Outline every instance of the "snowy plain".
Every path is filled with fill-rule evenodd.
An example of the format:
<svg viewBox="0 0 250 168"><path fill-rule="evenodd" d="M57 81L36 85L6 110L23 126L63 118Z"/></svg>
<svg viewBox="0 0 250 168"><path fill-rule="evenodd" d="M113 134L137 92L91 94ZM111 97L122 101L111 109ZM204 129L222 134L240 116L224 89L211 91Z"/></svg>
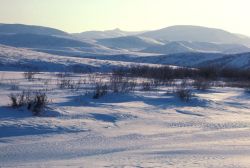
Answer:
<svg viewBox="0 0 250 168"><path fill-rule="evenodd" d="M250 95L242 89L229 87L213 88L203 92L195 91L195 97L189 102L183 102L174 94L168 92L169 88L163 87L150 91L143 91L139 89L132 93L110 93L99 99L94 99L83 89L61 89L56 86L57 73L40 73L35 75L35 79L31 81L24 79L23 72L15 72L1 71L0 76L1 80L0 95L0 167L102 167L191 167L238 168L247 168L250 164ZM51 100L42 117L35 117L25 108L15 109L9 108L10 102L8 95L19 92L25 89L44 89ZM76 76L72 75L71 80L87 79L88 75ZM13 85L19 85L15 90ZM88 79L84 84L88 86Z"/></svg>
<svg viewBox="0 0 250 168"><path fill-rule="evenodd" d="M0 24L0 151L0 168L67 167L97 168L101 167L122 168L134 167L141 168L184 168L250 168L250 93L241 88L224 86L222 81L218 86L202 91L191 88L194 95L189 102L184 102L179 99L172 85L162 85L148 90L140 82L151 79L136 79L141 85L137 86L134 91L122 93L114 93L109 90L107 94L97 99L93 99L93 93L96 83L109 81L110 72L117 68L144 66L161 66L166 65L195 68L203 66L213 66L223 68L229 68L250 69L250 41L248 37L220 30L197 26L173 26L149 32L125 32L118 29L107 31L94 31L72 34L46 27L15 24ZM33 116L26 106L15 108L11 107L10 94L21 94L24 90L30 93L41 92L46 94L48 98L48 103L41 116ZM25 73L33 71L35 79L27 79Z"/></svg>

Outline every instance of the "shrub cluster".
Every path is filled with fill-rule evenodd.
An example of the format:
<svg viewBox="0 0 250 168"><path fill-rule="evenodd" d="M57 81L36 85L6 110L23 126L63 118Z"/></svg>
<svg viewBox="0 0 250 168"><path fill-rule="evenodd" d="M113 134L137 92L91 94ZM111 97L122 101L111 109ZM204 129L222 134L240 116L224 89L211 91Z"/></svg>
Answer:
<svg viewBox="0 0 250 168"><path fill-rule="evenodd" d="M44 109L48 103L49 102L46 94L40 92L32 93L28 91L28 92L23 91L21 94L11 94L9 97L11 101L11 107L14 108L27 107L28 110L32 112L32 114L36 116L40 116Z"/></svg>
<svg viewBox="0 0 250 168"><path fill-rule="evenodd" d="M195 88L198 90L204 91L209 89L211 86L210 81L206 79L199 78L197 79L193 82L194 89Z"/></svg>
<svg viewBox="0 0 250 168"><path fill-rule="evenodd" d="M105 84L101 82L100 83L96 83L96 85L94 91L93 99L98 99L103 96L107 94L108 90L108 86Z"/></svg>
<svg viewBox="0 0 250 168"><path fill-rule="evenodd" d="M192 77L196 75L197 74L197 70L196 69L186 68L175 68L167 66L156 67L146 66L131 66L133 67L118 69L113 71L113 73L123 75L121 76L127 75L131 75L129 76L148 78L162 80L167 80L181 78Z"/></svg>
<svg viewBox="0 0 250 168"><path fill-rule="evenodd" d="M135 81L131 81L129 77L123 74L115 73L117 74L113 74L110 78L110 82L109 80L110 86L109 85L110 89L110 90L114 92L115 93L125 93L129 92L134 91L135 87L136 87L136 83Z"/></svg>
<svg viewBox="0 0 250 168"><path fill-rule="evenodd" d="M183 101L185 102L189 102L194 95L192 92L192 91L187 81L185 80L183 81L182 81L180 85L177 87L176 92L177 96Z"/></svg>

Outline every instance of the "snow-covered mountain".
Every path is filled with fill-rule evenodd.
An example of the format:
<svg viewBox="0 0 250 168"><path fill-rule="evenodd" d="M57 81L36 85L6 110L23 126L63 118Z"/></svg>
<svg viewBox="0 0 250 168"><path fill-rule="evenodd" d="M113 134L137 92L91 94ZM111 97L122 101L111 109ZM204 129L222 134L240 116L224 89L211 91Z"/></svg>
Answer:
<svg viewBox="0 0 250 168"><path fill-rule="evenodd" d="M113 38L117 37L128 36L134 35L142 33L143 32L131 32L123 31L117 28L118 29L103 31L88 31L80 33L75 33L72 35L80 39L87 39L91 40L96 39Z"/></svg>
<svg viewBox="0 0 250 168"><path fill-rule="evenodd" d="M111 31L98 32L99 37L90 37L93 39L84 39L88 42L83 41L78 38L73 38L70 34L54 29L44 27L8 24L0 24L0 44L19 48L24 51L27 47L29 52L24 52L24 54L31 52L31 50L45 54L42 57L46 57L47 52L50 56L55 55L57 59L61 59L66 62L69 56L76 59L84 58L87 59L96 59L96 61L107 61L120 62L135 63L166 64L181 66L195 67L203 65L215 65L219 64L225 66L232 66L240 68L250 68L250 63L249 55L250 49L242 44L250 39L245 36L234 34L218 29L213 29L195 26L175 26L159 30L160 31L153 31L135 35L127 35L132 33L130 32L124 32L118 29ZM15 53L17 48L10 48L8 50L13 49ZM51 65L47 61L48 65L43 64L44 67ZM36 57L39 61L41 57ZM104 37L113 37L111 38L102 38ZM238 53L247 53L245 54L236 54ZM19 56L14 58L18 60ZM0 52L4 52L3 48Z"/></svg>
<svg viewBox="0 0 250 168"><path fill-rule="evenodd" d="M11 34L5 35L7 34L3 35L0 35L0 44L2 44L17 47L28 47L26 48L47 47L49 48L54 47L93 47L93 45L92 44L79 41L67 38L63 38L54 36L47 35L33 34Z"/></svg>
<svg viewBox="0 0 250 168"><path fill-rule="evenodd" d="M32 49L36 51L40 51L52 54L68 56L74 56L79 57L89 55L87 56L106 55L123 54L129 52L122 49L111 49L105 46L96 43L96 41L91 39L82 39L74 36L68 33L55 29L46 27L38 26L34 26L18 24L0 24L0 44L5 45L16 47L20 47ZM112 32L120 32L120 35L126 35L125 32L123 34L121 30L116 30L112 31L106 31L112 34Z"/></svg>
<svg viewBox="0 0 250 168"><path fill-rule="evenodd" d="M140 34L140 36L147 37L159 40L166 41L191 41L206 42L227 43L231 44L232 43L241 44L250 46L250 38L245 36L239 36L241 35L231 33L220 29L210 28L198 26L190 26L182 25L180 26L173 26L165 28L158 30L146 32L142 34Z"/></svg>
<svg viewBox="0 0 250 168"><path fill-rule="evenodd" d="M105 39L101 39L97 40L97 43L104 46L111 48L120 49L131 49L133 50L144 49L148 47L156 46L160 46L164 44L164 43L158 41L153 39L141 37L133 36L126 36L124 37L111 38Z"/></svg>
<svg viewBox="0 0 250 168"><path fill-rule="evenodd" d="M240 44L224 44L216 43L200 42L180 41L177 41L173 42L167 42L165 45L151 46L141 51L146 52L152 53L171 54L177 53L194 52L198 52L215 53L219 53L232 54L237 53L250 52L250 48Z"/></svg>
<svg viewBox="0 0 250 168"><path fill-rule="evenodd" d="M34 34L45 35L62 36L69 36L69 34L63 31L56 29L47 27L39 26L28 25L20 24L0 24L0 34Z"/></svg>

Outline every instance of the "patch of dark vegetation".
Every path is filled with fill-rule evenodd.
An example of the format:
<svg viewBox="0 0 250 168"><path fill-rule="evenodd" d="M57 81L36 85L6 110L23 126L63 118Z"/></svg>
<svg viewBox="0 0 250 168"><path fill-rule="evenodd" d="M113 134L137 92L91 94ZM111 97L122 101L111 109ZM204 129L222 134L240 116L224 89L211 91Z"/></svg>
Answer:
<svg viewBox="0 0 250 168"><path fill-rule="evenodd" d="M142 91L148 91L152 90L152 84L149 82L142 82L141 86L142 84Z"/></svg>
<svg viewBox="0 0 250 168"><path fill-rule="evenodd" d="M33 81L35 76L37 73L38 72L28 71L26 72L24 72L23 76L25 76L23 77L29 81Z"/></svg>
<svg viewBox="0 0 250 168"><path fill-rule="evenodd" d="M17 108L26 107L27 109L27 110L31 111L34 116L41 116L42 114L42 113L49 102L48 99L47 95L44 93L39 92L23 91L22 93L18 94L12 94L9 96L11 103L11 107L13 108Z"/></svg>
<svg viewBox="0 0 250 168"><path fill-rule="evenodd" d="M186 68L175 68L167 66L156 67L146 66L131 66L133 67L117 69L112 72L115 74L119 74L122 76L129 75L129 76L146 78L155 79L157 79L161 81L164 81L172 79L177 79L190 77L190 78L198 74L196 69Z"/></svg>
<svg viewBox="0 0 250 168"><path fill-rule="evenodd" d="M115 73L113 73L110 78L109 84L110 84L109 86L111 91L115 93L126 93L134 91L137 84L134 80L123 74Z"/></svg>
<svg viewBox="0 0 250 168"><path fill-rule="evenodd" d="M179 86L177 86L176 91L175 91L177 95L180 99L180 100L184 102L188 102L191 101L191 100L194 95L190 86L186 80L183 80Z"/></svg>
<svg viewBox="0 0 250 168"><path fill-rule="evenodd" d="M163 81L173 79L181 79L186 78L197 79L201 78L207 80L215 80L219 78L232 79L237 80L250 80L250 69L225 68L215 67L209 67L211 66L196 68L175 67L165 66L156 67L148 66L131 66L133 67L123 68L117 69L113 71L113 73L122 75L123 76L130 76L148 78L161 80Z"/></svg>
<svg viewBox="0 0 250 168"><path fill-rule="evenodd" d="M62 79L57 81L57 84L60 89L73 89L75 86L75 84L73 80L64 78Z"/></svg>
<svg viewBox="0 0 250 168"><path fill-rule="evenodd" d="M198 78L194 80L193 84L194 88L198 89L196 90L204 91L208 90L211 86L211 81L206 79L200 78Z"/></svg>
<svg viewBox="0 0 250 168"><path fill-rule="evenodd" d="M61 78L57 79L57 83L56 83L59 88L62 89L70 89L74 90L73 89L78 90L82 87L80 86L85 82L80 79L78 80L74 80L69 77L68 78L66 77L59 77Z"/></svg>
<svg viewBox="0 0 250 168"><path fill-rule="evenodd" d="M101 97L105 96L108 92L108 87L105 83L99 82L98 84L97 82L94 90L93 99L99 99Z"/></svg>

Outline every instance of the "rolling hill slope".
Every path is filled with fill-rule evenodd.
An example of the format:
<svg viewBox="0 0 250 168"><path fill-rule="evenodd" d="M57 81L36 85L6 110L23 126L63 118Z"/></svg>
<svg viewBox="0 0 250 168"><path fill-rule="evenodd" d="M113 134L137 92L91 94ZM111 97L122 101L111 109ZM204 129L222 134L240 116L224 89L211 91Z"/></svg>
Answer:
<svg viewBox="0 0 250 168"><path fill-rule="evenodd" d="M118 29L103 31L87 31L80 33L75 33L72 35L80 39L87 39L92 40L108 38L114 38L118 37L129 36L139 34L142 32L131 32L123 31L117 28Z"/></svg>
<svg viewBox="0 0 250 168"><path fill-rule="evenodd" d="M250 48L247 47L243 45L237 44L226 44L202 42L179 41L178 41L174 42L169 42L164 45L152 46L149 47L141 51L144 52L156 53L167 54L181 53L188 52L196 52L215 53L219 53L232 54L237 53L250 52Z"/></svg>
<svg viewBox="0 0 250 168"><path fill-rule="evenodd" d="M140 37L132 36L126 36L124 37L111 38L105 39L101 39L97 40L97 43L104 46L111 48L122 49L129 49L134 50L143 49L152 46L160 46L164 44L158 41L152 39Z"/></svg>
<svg viewBox="0 0 250 168"><path fill-rule="evenodd" d="M69 34L63 31L56 29L47 27L39 26L28 25L20 24L0 24L0 34L33 34L46 35L63 36L69 36Z"/></svg>
<svg viewBox="0 0 250 168"><path fill-rule="evenodd" d="M210 28L198 26L190 26L183 25L179 26L173 26L165 28L158 30L146 32L142 34L140 34L140 36L147 37L159 40L166 41L183 41L204 42L212 42L223 43L227 43L231 44L232 43L241 44L245 45L250 46L250 38L244 36L244 37L239 35L228 32L220 29Z"/></svg>

